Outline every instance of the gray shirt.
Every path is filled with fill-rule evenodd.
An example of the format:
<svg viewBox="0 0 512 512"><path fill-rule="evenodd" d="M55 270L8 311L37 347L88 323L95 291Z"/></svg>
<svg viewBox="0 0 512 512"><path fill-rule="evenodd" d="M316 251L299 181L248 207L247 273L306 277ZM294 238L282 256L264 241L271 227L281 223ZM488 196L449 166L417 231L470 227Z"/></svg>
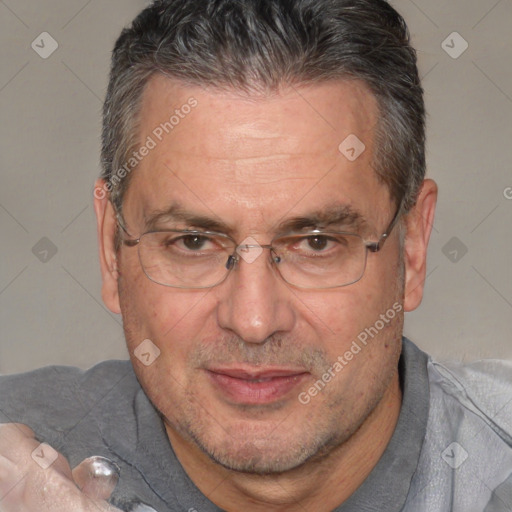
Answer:
<svg viewBox="0 0 512 512"><path fill-rule="evenodd" d="M399 368L403 399L400 415L395 431L383 455L368 477L350 498L334 512L512 512L512 365L496 361L448 367L435 362L405 338ZM186 474L176 457L166 435L162 420L138 383L129 361L106 361L84 372L75 368L52 366L24 374L0 377L0 422L17 422L29 425L36 433L38 440L46 442L65 455L73 467L87 457L100 454L113 460L121 467L121 476L111 500L112 504L125 511L133 510L137 503L145 503L160 512L217 512L221 510L204 496Z"/></svg>

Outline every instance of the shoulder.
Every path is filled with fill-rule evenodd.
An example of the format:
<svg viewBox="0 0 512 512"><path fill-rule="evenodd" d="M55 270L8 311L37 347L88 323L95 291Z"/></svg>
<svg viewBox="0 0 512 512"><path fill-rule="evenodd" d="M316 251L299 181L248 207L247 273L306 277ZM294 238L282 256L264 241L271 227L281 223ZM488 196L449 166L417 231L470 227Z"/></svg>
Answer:
<svg viewBox="0 0 512 512"><path fill-rule="evenodd" d="M440 387L445 395L453 397L461 404L463 408L476 414L495 430L500 436L506 440L508 445L512 445L512 362L503 360L483 360L468 364L454 363L442 363L430 360L429 367L429 373L431 385Z"/></svg>
<svg viewBox="0 0 512 512"><path fill-rule="evenodd" d="M40 429L59 429L62 433L75 424L77 418L86 413L99 400L116 388L122 387L125 393L131 388L133 393L139 388L130 361L104 361L87 370L83 370L74 367L50 366L24 373L0 376L0 422L19 422L31 426L36 432Z"/></svg>

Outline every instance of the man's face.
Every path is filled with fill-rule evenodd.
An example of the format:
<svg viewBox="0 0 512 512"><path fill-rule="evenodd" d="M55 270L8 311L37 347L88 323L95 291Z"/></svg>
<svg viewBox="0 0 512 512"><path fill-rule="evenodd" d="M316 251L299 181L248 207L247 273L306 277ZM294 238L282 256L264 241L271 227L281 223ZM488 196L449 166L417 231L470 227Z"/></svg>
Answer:
<svg viewBox="0 0 512 512"><path fill-rule="evenodd" d="M396 229L380 253L369 253L363 279L350 286L319 290L297 289L281 280L266 249L252 264L242 259L224 282L210 289L179 289L155 284L144 275L135 248L122 247L118 255L120 303L128 346L137 376L150 399L165 417L170 437L177 436L199 447L220 464L242 471L267 472L289 470L348 439L388 393L396 373L403 314L385 315L395 303L402 304L403 292L398 238ZM147 218L176 205L193 216L205 217L229 226L229 233L239 244L250 236L260 244L269 244L286 221L339 207L355 211L363 222L334 225L331 230L359 232L367 241L377 241L396 211L385 185L379 182L371 167L377 111L376 100L360 82L339 82L287 89L278 95L261 98L181 86L162 76L154 77L144 93L141 114L141 146L156 128L193 96L198 103L142 160L132 177L122 208L127 229L136 238L149 229ZM159 358L146 367L132 354L144 339L150 339L161 351ZM337 148L350 134L355 134L367 148L352 162ZM181 220L161 217L151 229L185 229L198 227ZM366 345L357 340L359 334L371 328ZM318 380L317 393L308 391Z"/></svg>

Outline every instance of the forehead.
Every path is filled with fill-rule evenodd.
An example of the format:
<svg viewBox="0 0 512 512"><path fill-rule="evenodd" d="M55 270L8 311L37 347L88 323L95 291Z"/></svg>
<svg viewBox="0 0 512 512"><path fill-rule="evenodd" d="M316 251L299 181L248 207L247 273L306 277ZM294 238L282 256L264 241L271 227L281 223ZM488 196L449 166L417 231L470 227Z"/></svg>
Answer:
<svg viewBox="0 0 512 512"><path fill-rule="evenodd" d="M252 219L253 228L260 221L265 224L273 223L294 209L293 215L304 213L310 209L318 211L324 203L331 205L337 202L367 214L376 199L384 204L388 198L385 188L378 181L371 166L378 109L375 98L364 84L358 81L340 81L285 88L277 93L253 95L233 91L186 86L157 74L150 80L143 94L139 126L141 147L151 139L153 148L140 160L126 195L125 204L129 201L136 215L143 218L150 211L164 210L176 200L198 214L220 217L224 222L235 216L242 221ZM348 141L361 140L365 149L357 159L351 160L339 150L348 136Z"/></svg>
<svg viewBox="0 0 512 512"><path fill-rule="evenodd" d="M266 156L273 148L277 139L282 139L280 148L291 153L301 150L331 151L337 148L340 139L356 130L362 138L370 139L376 121L377 105L374 97L364 83L358 80L325 82L308 86L287 86L278 92L260 93L254 94L228 89L190 87L160 75L156 75L151 78L144 91L141 108L141 130L143 136L154 131L156 125L170 120L174 114L172 134L176 140L175 151L181 144L183 151L200 149L202 156L225 157L228 151L239 157ZM316 140L307 148L297 146L304 139ZM188 117L188 104L194 100L197 104Z"/></svg>

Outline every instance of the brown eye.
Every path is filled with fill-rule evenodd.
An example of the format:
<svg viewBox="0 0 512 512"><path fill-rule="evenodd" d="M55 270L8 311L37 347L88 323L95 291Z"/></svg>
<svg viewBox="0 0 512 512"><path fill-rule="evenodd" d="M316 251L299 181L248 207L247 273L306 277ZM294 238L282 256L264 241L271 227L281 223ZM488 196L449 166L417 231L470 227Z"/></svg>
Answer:
<svg viewBox="0 0 512 512"><path fill-rule="evenodd" d="M325 249L327 247L329 240L327 237L323 236L312 236L307 238L307 242L310 248L316 251L320 251Z"/></svg>
<svg viewBox="0 0 512 512"><path fill-rule="evenodd" d="M198 250L202 249L204 245L208 240L206 237L197 235L188 235L182 237L182 242L185 247L190 250Z"/></svg>

